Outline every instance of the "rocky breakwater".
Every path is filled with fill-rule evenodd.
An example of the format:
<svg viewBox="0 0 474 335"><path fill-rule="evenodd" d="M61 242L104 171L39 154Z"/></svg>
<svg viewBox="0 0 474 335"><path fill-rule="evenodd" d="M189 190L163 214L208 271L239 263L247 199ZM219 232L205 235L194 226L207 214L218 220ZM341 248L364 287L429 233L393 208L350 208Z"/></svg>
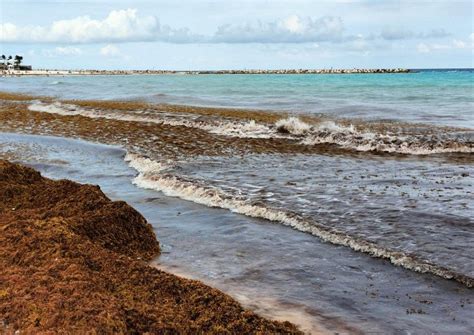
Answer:
<svg viewBox="0 0 474 335"><path fill-rule="evenodd" d="M289 69L267 70L230 70L208 71L187 71L186 74L357 74L380 73L407 73L411 71L409 69L397 68L364 69L334 69Z"/></svg>
<svg viewBox="0 0 474 335"><path fill-rule="evenodd" d="M51 70L32 70L28 71L12 70L8 70L0 71L0 76L67 76L84 75L88 76L101 75L204 75L227 74L369 74L406 73L413 72L409 69L397 68L363 69L334 69L279 69L275 70L253 69L231 70L217 70L213 71L207 70L191 70L185 71L163 70Z"/></svg>
<svg viewBox="0 0 474 335"><path fill-rule="evenodd" d="M270 333L293 334L300 332L291 324L266 320L243 308L230 297L199 282L178 277L148 266L147 261L159 254L159 246L152 228L140 214L124 202L112 202L103 194L98 186L82 185L66 180L54 181L43 177L33 169L0 160L0 333L8 334L27 333L98 333L103 334L122 333L179 333L184 334L213 333L218 334Z"/></svg>

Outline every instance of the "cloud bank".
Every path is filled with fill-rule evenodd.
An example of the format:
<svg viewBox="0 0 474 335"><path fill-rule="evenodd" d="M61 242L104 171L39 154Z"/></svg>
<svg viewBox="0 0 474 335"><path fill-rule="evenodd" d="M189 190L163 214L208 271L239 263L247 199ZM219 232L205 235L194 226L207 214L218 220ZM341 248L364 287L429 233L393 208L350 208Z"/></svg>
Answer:
<svg viewBox="0 0 474 335"><path fill-rule="evenodd" d="M417 39L423 39L442 38L449 37L451 34L447 32L443 29L433 29L426 33L418 33L408 30L385 29L380 33L380 38L387 40L394 40Z"/></svg>
<svg viewBox="0 0 474 335"><path fill-rule="evenodd" d="M247 23L235 25L225 25L218 27L217 31L211 40L216 43L302 43L341 40L344 26L341 18L337 17L326 16L318 19L307 17L303 18L296 15L293 15L283 19L271 22L265 22Z"/></svg>
<svg viewBox="0 0 474 335"><path fill-rule="evenodd" d="M316 18L292 15L285 18L272 21L263 21L245 22L237 24L228 24L219 26L214 34L206 36L192 33L188 28L173 28L167 25L162 25L155 16L147 15L140 15L136 9L113 10L103 20L93 19L88 16L82 16L71 19L55 21L50 26L20 26L10 23L0 24L0 42L7 43L50 43L73 44L143 42L151 42L156 41L180 44L189 43L259 43L263 44L278 43L306 43L329 42L335 43L346 42L355 42L359 43L363 40L371 40L375 39L391 41L409 39L443 38L450 35L442 29L428 31L427 33L419 33L403 30L387 29L377 34L372 34L366 37L358 35L344 35L345 28L341 17L327 16Z"/></svg>
<svg viewBox="0 0 474 335"><path fill-rule="evenodd" d="M10 23L0 24L0 41L7 43L69 43L73 44L86 43L96 43L105 42L109 43L120 42L131 42L154 41L159 40L179 43L188 42L192 37L187 29L181 29L175 30L165 25L161 25L158 19L153 16L140 16L136 9L114 10L103 20L98 20L92 19L88 16L83 16L72 19L55 21L49 27L39 26L28 26L20 27Z"/></svg>
<svg viewBox="0 0 474 335"><path fill-rule="evenodd" d="M417 51L420 53L431 53L437 51L449 50L456 49L465 49L474 51L474 32L465 40L454 39L449 43L438 44L440 43L419 43L417 46Z"/></svg>

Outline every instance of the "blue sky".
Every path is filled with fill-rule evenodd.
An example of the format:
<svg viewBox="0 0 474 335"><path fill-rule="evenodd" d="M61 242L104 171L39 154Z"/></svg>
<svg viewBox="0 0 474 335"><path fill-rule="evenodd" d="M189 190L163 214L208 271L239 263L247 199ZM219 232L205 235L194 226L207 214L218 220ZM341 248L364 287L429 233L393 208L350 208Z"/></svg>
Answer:
<svg viewBox="0 0 474 335"><path fill-rule="evenodd" d="M473 67L473 1L344 0L322 1L297 0L277 1L262 0L240 1L165 0L151 1L56 1L0 0L0 52L4 54L23 54L26 62L37 68L155 69L177 69L305 68L402 67L414 68Z"/></svg>

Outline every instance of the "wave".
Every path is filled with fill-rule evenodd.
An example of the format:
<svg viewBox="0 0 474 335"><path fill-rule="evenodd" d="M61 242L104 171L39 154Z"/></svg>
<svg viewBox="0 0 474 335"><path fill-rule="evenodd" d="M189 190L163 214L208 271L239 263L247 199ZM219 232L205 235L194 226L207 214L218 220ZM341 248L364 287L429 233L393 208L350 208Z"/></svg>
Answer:
<svg viewBox="0 0 474 335"><path fill-rule="evenodd" d="M50 85L63 85L67 84L67 83L63 81L59 81L58 80L50 82Z"/></svg>
<svg viewBox="0 0 474 335"><path fill-rule="evenodd" d="M311 129L310 125L300 120L299 118L295 117L288 117L290 118L278 120L275 124L276 128L278 132L282 133L286 133L296 135L305 135L309 133Z"/></svg>
<svg viewBox="0 0 474 335"><path fill-rule="evenodd" d="M261 138L270 138L278 136L267 126L262 124L257 124L254 120L243 123L233 122L228 122L222 123L217 126L206 127L204 128L212 133L221 135L234 137Z"/></svg>
<svg viewBox="0 0 474 335"><path fill-rule="evenodd" d="M52 103L34 102L27 107L33 111L45 112L64 115L80 115L88 117L163 124L173 126L182 126L200 129L215 134L232 137L249 138L283 138L295 140L304 145L332 144L346 149L365 152L379 152L418 155L424 155L444 153L474 153L474 132L448 132L441 129L437 132L418 133L416 129L407 134L402 131L383 132L365 131L358 130L354 125L345 125L332 121L324 121L312 124L303 121L296 117L290 117L279 120L274 124L257 123L253 120L247 121L229 120L210 117L197 119L191 114L175 114L163 112L157 112L153 115L143 116L140 111L122 112L124 111L109 112L101 110L87 109L71 104L56 102Z"/></svg>
<svg viewBox="0 0 474 335"><path fill-rule="evenodd" d="M131 113L117 112L106 112L93 109L87 109L75 105L58 102L48 103L38 102L34 102L27 107L32 111L49 113L63 115L79 115L94 118L100 118L127 121L162 124L173 126L181 126L200 129L212 133L225 136L248 138L260 138L283 137L279 135L269 127L263 124L256 123L254 120L246 121L225 121L215 120L197 121L191 116L180 114L178 118L174 115L165 113L158 113L152 116L141 116L136 111Z"/></svg>
<svg viewBox="0 0 474 335"><path fill-rule="evenodd" d="M306 145L329 144L334 144L344 148L359 151L367 151L406 154L419 155L425 155L443 153L474 153L474 138L465 137L454 134L414 134L408 135L392 133L383 134L379 133L358 131L353 125L345 126L338 124L333 121L326 121L314 126L301 126L299 123L294 134L299 135L304 134L305 136L301 143ZM285 129L291 134L294 127L294 122L290 122L290 127ZM285 124L280 124L280 128L285 127Z"/></svg>
<svg viewBox="0 0 474 335"><path fill-rule="evenodd" d="M404 134L390 133L385 134L366 131L358 131L354 125L345 126L332 121L324 121L312 126L294 117L277 121L276 128L280 133L290 134L302 137L301 143L306 145L329 144L334 144L340 147L353 150L419 155L424 155L442 153L474 153L474 136L466 134L447 133L433 134L412 134L408 135Z"/></svg>
<svg viewBox="0 0 474 335"><path fill-rule="evenodd" d="M132 181L138 187L162 192L166 195L197 203L205 206L225 209L251 217L260 218L279 223L305 233L309 233L329 243L349 247L356 251L365 253L375 257L389 260L392 264L400 266L410 270L422 273L429 273L447 279L458 281L468 287L474 287L474 278L468 276L430 262L414 255L389 249L370 241L346 234L313 221L309 221L294 213L265 206L259 203L254 203L241 196L233 195L214 187L210 187L200 182L175 175L169 172L173 164L157 162L149 158L133 153L127 153L124 160L139 173Z"/></svg>

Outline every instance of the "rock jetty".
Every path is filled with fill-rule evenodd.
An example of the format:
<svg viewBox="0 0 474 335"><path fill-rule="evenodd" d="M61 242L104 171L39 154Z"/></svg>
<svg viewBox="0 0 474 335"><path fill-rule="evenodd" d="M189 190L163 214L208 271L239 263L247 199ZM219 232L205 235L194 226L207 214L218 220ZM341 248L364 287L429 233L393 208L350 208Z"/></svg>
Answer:
<svg viewBox="0 0 474 335"><path fill-rule="evenodd" d="M190 70L184 71L162 70L57 70L43 69L27 71L13 70L6 70L0 71L0 76L59 76L82 75L207 75L214 74L212 75L247 74L294 74L298 75L305 74L376 74L399 73L408 73L412 70L401 68L358 69L330 69L281 69L273 70L253 69L231 70L217 70L213 71L207 70Z"/></svg>
<svg viewBox="0 0 474 335"><path fill-rule="evenodd" d="M407 73L411 71L408 69L397 68L389 69L381 68L383 69L359 69L353 68L355 69L291 69L269 70L230 70L208 71L186 71L185 74L353 74L376 73Z"/></svg>

